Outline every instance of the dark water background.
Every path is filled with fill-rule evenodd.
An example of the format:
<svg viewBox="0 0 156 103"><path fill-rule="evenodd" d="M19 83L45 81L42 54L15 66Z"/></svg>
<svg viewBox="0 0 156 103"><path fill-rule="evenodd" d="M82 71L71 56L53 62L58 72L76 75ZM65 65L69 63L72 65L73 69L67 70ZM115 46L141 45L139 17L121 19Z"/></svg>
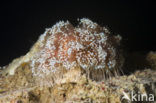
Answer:
<svg viewBox="0 0 156 103"><path fill-rule="evenodd" d="M144 0L125 0L110 2L104 0L92 2L93 1L87 2L83 1L69 0L55 1L51 0L51 2L44 2L36 1L30 2L22 0L20 1L4 1L0 3L0 26L1 24L0 31L0 66L7 65L13 59L22 55L26 54L31 46L36 42L38 38L45 30L45 29L50 27L60 20L69 20L72 24L77 25L77 18L86 17L96 22L101 25L109 28L115 34L120 34L123 38L123 48L129 52L142 51L147 51L156 50L155 29L155 19L154 14L156 13L154 1L150 0L142 1Z"/></svg>

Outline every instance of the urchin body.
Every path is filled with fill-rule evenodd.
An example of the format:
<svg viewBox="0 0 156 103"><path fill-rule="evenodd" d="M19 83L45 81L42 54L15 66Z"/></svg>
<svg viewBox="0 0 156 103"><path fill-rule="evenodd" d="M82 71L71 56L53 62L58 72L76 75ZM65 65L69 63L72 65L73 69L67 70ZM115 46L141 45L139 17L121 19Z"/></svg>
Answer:
<svg viewBox="0 0 156 103"><path fill-rule="evenodd" d="M86 71L87 75L93 79L97 79L96 80L104 78L108 74L116 72L122 65L120 58L121 56L119 52L120 51L118 48L120 43L121 37L119 36L113 36L105 27L101 27L96 23L92 22L91 20L87 19L83 18L85 19L81 19L79 24L77 27L73 27L73 25L68 22L62 22L64 21L59 22L51 28L46 30L46 32L39 38L44 39L45 39L40 48L40 51L36 53L34 57L32 59L32 63L31 63L33 75L36 76L44 78L47 75L53 74L62 68L69 70L78 67Z"/></svg>

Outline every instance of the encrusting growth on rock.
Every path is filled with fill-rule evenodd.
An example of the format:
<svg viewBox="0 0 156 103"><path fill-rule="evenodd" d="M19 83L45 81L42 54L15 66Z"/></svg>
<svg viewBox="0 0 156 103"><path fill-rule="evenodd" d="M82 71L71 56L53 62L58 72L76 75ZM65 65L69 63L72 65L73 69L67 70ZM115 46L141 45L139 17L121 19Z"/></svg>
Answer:
<svg viewBox="0 0 156 103"><path fill-rule="evenodd" d="M154 102L156 95L156 52L151 52L147 54L139 55L142 53L140 52L131 53L127 54L127 59L125 60L124 67L126 71L131 72L130 69L133 69L137 71L129 75L118 75L117 72L121 69L124 60L121 53L120 48L120 42L121 38L119 35L115 36L106 28L102 27L88 19L84 18L79 20L79 24L75 27L67 21L68 22L61 21L55 24L52 28L46 29L45 33L40 36L38 40L33 46L27 54L18 58L14 59L10 64L0 68L0 103L130 103L135 102L130 100L133 95L133 97L140 102ZM141 97L145 94L149 97L151 101L147 101L146 97L142 99L137 97ZM138 66L142 68L142 70L137 70ZM128 98L131 98L126 100L125 96ZM117 75L117 77L111 75ZM137 60L138 62L134 62ZM144 64L143 66L140 64Z"/></svg>
<svg viewBox="0 0 156 103"><path fill-rule="evenodd" d="M121 68L122 64L122 57L120 53L119 46L121 38L119 35L115 36L111 35L111 34L108 29L104 27L100 27L97 23L95 23L88 19L84 18L80 20L79 24L77 27L73 27L73 25L68 22L61 21L57 23L51 28L47 29L43 35L42 34L39 40L40 40L42 45L41 44L40 49L31 59L32 63L31 61L32 72L34 76L41 77L43 78L48 75L52 75L59 71L68 70L75 68L81 68L81 69L86 71L87 75L93 79L98 80L106 77L111 74L116 74L117 70Z"/></svg>

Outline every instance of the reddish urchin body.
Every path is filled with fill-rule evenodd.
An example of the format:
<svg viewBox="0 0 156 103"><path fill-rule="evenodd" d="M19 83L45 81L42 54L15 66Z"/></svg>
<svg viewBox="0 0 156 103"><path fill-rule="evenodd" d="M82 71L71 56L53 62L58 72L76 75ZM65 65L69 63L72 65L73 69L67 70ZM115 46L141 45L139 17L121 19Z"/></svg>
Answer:
<svg viewBox="0 0 156 103"><path fill-rule="evenodd" d="M33 75L36 76L44 77L45 75L49 75L56 72L61 68L68 70L73 69L71 68L79 67L86 71L87 75L93 79L98 80L104 79L106 77L110 74L115 74L117 70L121 68L122 64L121 56L119 53L119 46L121 38L120 36L115 36L111 35L109 31L105 27L101 27L96 23L95 23L88 19L82 18L84 19L81 19L79 24L77 27L73 27L73 25L68 22L62 22L64 21L59 22L51 28L46 30L46 31L41 37L41 39L47 39L42 44L41 49L34 57L31 64L32 68Z"/></svg>

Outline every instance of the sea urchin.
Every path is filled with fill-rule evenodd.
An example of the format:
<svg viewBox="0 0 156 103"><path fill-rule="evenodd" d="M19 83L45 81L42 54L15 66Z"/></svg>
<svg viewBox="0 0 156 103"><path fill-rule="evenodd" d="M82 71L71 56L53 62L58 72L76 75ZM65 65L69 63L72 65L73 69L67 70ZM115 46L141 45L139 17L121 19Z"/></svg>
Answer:
<svg viewBox="0 0 156 103"><path fill-rule="evenodd" d="M95 23L88 19L84 18L80 20L79 24L77 27L73 27L73 25L68 22L61 21L59 22L51 28L46 30L46 31L40 38L41 42L40 51L36 53L34 57L30 60L32 60L31 64L33 75L39 77L46 77L44 76L53 74L62 68L66 69L64 70L69 70L78 67L79 67L87 72L86 73L91 79L98 80L105 78L110 74L115 74L117 70L121 69L122 63L121 56L119 48L119 46L121 38L119 35L115 36L111 35L111 34L108 29L104 27L100 27L97 23Z"/></svg>

